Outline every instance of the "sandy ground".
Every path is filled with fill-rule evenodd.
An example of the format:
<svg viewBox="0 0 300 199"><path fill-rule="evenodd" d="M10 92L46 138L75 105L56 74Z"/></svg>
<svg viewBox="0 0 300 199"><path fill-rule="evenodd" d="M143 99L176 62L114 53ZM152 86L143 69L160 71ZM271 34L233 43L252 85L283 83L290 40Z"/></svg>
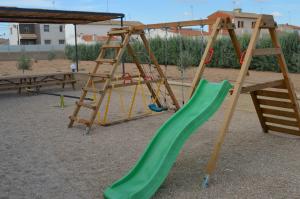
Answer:
<svg viewBox="0 0 300 199"><path fill-rule="evenodd" d="M57 107L58 101L57 97L43 95L35 96L27 94L18 95L14 92L0 93L0 118L1 122L0 157L0 198L18 199L23 198L65 198L69 199L84 198L101 198L104 189L117 179L124 175L134 164L157 129L173 113L166 113L109 127L94 126L89 136L83 136L83 126L76 126L71 129L67 129L68 119L74 108L74 100L66 99L67 107L63 110ZM217 170L212 177L210 186L207 190L200 187L204 173L204 169L209 157L222 120L226 106L226 101L219 112L194 135L186 143L169 175L153 198L296 198L300 198L300 138L270 133L263 134L249 95L242 95L222 151ZM210 80L233 79L238 71L221 69L209 69L205 76ZM248 81L264 81L274 78L279 74L252 72ZM292 75L297 90L300 91L300 75ZM54 90L54 92L80 95L79 91L74 91L68 90ZM111 106L112 118L121 110L118 106ZM167 75L178 79L175 69ZM178 87L175 92L180 99L180 93ZM193 69L187 72L187 77L191 76ZM142 107L140 103L136 111L139 112ZM129 98L128 93L123 93L125 97ZM112 100L119 100L116 96Z"/></svg>

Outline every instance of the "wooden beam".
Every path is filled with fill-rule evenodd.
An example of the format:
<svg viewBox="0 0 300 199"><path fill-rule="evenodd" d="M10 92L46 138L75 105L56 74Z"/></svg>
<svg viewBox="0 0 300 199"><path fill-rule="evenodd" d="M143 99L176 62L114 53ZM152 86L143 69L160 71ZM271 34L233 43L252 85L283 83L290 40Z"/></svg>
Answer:
<svg viewBox="0 0 300 199"><path fill-rule="evenodd" d="M242 89L241 93L246 93L255 91L264 89L268 88L272 88L284 85L284 80L282 79L280 80L278 80L267 82L257 84L248 86L244 86Z"/></svg>
<svg viewBox="0 0 300 199"><path fill-rule="evenodd" d="M253 50L253 56L264 56L273 55L277 55L281 54L282 50L279 48L264 48L260 49L257 49Z"/></svg>
<svg viewBox="0 0 300 199"><path fill-rule="evenodd" d="M126 87L142 84L156 83L158 82L163 81L165 80L159 79L155 80L147 80L135 81L130 83L122 84L112 84L107 87L109 88L117 88Z"/></svg>
<svg viewBox="0 0 300 199"><path fill-rule="evenodd" d="M168 28L174 28L183 27L194 26L211 25L215 23L215 20L203 19L204 20L199 20L181 21L176 22L162 23L153 24L141 25L133 26L132 28L135 30L155 29Z"/></svg>

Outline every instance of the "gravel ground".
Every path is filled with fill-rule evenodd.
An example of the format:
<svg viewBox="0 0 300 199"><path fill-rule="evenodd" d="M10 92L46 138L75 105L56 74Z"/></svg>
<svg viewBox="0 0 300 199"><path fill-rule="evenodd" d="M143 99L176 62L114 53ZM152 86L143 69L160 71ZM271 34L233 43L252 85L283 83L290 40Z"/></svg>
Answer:
<svg viewBox="0 0 300 199"><path fill-rule="evenodd" d="M138 158L157 128L172 114L167 113L109 127L94 126L89 136L83 136L83 127L77 126L71 129L67 129L68 117L72 112L74 101L66 99L67 108L63 109L56 107L58 101L57 97L43 95L35 96L26 95L18 96L14 93L0 94L0 118L1 122L0 157L0 198L18 199L23 198L33 199L54 198L80 199L93 198L101 198L104 189L127 172ZM263 134L254 109L248 95L242 95L238 108L222 149L222 153L218 163L218 168L212 177L210 186L207 190L200 187L204 173L204 169L208 160L224 114L225 106L190 139L186 143L168 177L153 198L281 198L300 198L300 138L275 134ZM68 91L65 93L78 95L77 91ZM113 111L118 111L118 106L112 106Z"/></svg>

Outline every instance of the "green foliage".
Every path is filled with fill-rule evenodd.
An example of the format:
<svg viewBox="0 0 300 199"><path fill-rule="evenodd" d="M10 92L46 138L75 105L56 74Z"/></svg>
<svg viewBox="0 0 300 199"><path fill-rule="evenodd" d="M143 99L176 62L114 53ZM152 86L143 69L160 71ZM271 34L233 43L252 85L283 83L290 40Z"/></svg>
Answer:
<svg viewBox="0 0 300 199"><path fill-rule="evenodd" d="M48 61L53 61L51 60L55 59L56 55L54 51L50 51L48 54Z"/></svg>
<svg viewBox="0 0 300 199"><path fill-rule="evenodd" d="M182 60L183 67L194 66L198 66L206 45L206 41L201 38L184 37L174 36L176 37L162 38L158 37L149 39L149 42L151 49L155 55L158 62L162 65L168 64L169 65L181 65L178 60ZM214 54L211 62L207 67L234 68L240 68L239 58L236 55L231 41L229 37L221 37L216 42L214 46ZM300 38L296 31L295 33L282 33L280 36L280 41L290 72L300 72ZM275 56L260 56L258 57L254 57L251 63L250 70L267 71L272 71L279 72L279 67ZM95 44L93 45L79 45L78 47L80 60L95 60L99 53L101 44ZM149 52L145 49L141 40L136 39L131 41L131 45L138 56L141 63L149 63ZM268 48L272 47L270 36L263 36L258 40L257 48ZM250 35L243 35L238 38L242 51L246 50L250 40ZM67 46L65 52L67 57L71 59L75 57L75 50L74 46ZM132 58L126 50L122 58L126 62L133 62ZM114 56L114 51L109 51L106 55L107 58Z"/></svg>
<svg viewBox="0 0 300 199"><path fill-rule="evenodd" d="M32 61L31 58L25 55L22 55L19 59L17 63L17 66L19 70L23 70L23 74L25 70L29 70L30 69L32 65Z"/></svg>

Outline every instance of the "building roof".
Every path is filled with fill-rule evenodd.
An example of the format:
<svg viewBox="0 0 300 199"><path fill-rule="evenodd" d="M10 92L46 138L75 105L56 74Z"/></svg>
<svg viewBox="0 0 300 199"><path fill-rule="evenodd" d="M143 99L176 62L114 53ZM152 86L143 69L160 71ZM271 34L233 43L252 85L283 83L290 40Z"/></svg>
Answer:
<svg viewBox="0 0 300 199"><path fill-rule="evenodd" d="M125 15L121 13L115 13L93 12L71 11L59 10L37 9L20 8L14 7L6 7L0 6L0 22L7 22L30 23L38 23L61 24L85 24L94 22L103 21L120 18L123 18Z"/></svg>
<svg viewBox="0 0 300 199"><path fill-rule="evenodd" d="M242 12L242 10L240 9L236 9L232 11L229 11L219 10L208 16L208 18L218 13L222 13L228 15L229 17L236 18L236 17L239 18L244 18L257 19L259 15L259 14L254 13Z"/></svg>
<svg viewBox="0 0 300 199"><path fill-rule="evenodd" d="M279 24L278 27L282 29L299 30L300 30L300 26L291 25L287 23L285 24Z"/></svg>

